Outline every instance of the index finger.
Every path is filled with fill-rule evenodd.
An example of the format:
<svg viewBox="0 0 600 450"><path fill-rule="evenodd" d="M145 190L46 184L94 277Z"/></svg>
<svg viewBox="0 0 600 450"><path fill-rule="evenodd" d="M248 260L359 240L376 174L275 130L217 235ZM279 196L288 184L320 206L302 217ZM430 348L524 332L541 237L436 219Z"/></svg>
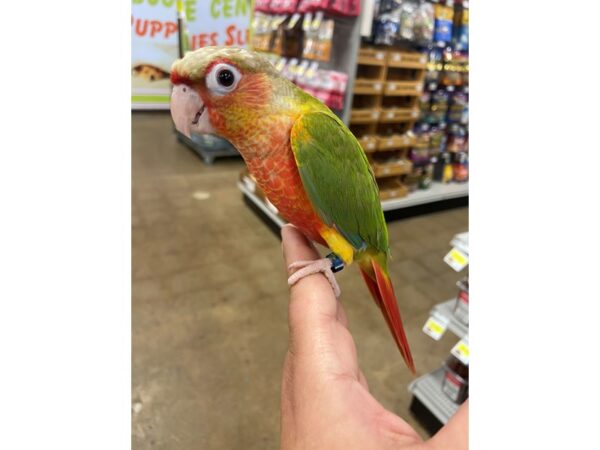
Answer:
<svg viewBox="0 0 600 450"><path fill-rule="evenodd" d="M292 340L296 340L304 334L315 336L319 330L329 322L337 320L337 300L328 281L323 274L317 273L306 277L297 282L291 289L290 295L289 314L290 329ZM304 260L315 260L320 258L319 254L304 235L295 227L287 225L282 228L282 237L284 258L287 266L294 262Z"/></svg>

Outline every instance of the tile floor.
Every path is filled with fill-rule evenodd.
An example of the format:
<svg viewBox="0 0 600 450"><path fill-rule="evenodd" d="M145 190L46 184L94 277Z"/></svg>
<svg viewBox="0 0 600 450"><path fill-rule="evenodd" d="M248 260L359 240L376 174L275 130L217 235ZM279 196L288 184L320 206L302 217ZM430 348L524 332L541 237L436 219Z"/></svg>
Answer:
<svg viewBox="0 0 600 450"><path fill-rule="evenodd" d="M132 342L132 412L133 445L135 449L278 449L280 374L287 341L287 288L279 240L244 203L235 182L243 165L241 159L220 160L210 167L174 138L168 113L132 113L132 253L133 257ZM389 232L393 258L390 267L419 375L438 367L456 341L449 333L437 343L420 331L432 306L457 294L455 283L460 277L442 261L453 235L468 228L468 209L461 208L389 223ZM408 412L411 397L406 388L411 379L381 317L355 269L350 267L338 276L361 364L374 396L387 408L407 419L423 437L426 433ZM197 192L209 194L206 200L195 199Z"/></svg>

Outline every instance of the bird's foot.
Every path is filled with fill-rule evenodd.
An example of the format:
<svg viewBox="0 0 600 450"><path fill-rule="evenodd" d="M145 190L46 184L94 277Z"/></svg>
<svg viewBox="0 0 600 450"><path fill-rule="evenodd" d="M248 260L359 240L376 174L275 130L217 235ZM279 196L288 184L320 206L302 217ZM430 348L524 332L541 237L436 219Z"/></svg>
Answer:
<svg viewBox="0 0 600 450"><path fill-rule="evenodd" d="M335 296L339 298L341 291L333 273L340 271L344 268L344 263L338 256L332 253L325 258L317 260L303 261L296 261L288 266L288 271L296 270L288 279L288 285L292 286L300 280L305 277L319 272L323 273L331 285Z"/></svg>

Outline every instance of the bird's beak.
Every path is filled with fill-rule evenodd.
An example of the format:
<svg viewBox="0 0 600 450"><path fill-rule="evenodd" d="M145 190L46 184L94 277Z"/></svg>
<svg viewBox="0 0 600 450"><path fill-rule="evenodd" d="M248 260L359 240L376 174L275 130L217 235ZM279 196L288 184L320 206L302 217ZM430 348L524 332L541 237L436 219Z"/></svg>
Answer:
<svg viewBox="0 0 600 450"><path fill-rule="evenodd" d="M209 120L207 109L196 91L187 85L181 84L173 86L170 105L171 114L177 130L189 138L191 138L192 131L198 133L205 133L214 134L215 132Z"/></svg>

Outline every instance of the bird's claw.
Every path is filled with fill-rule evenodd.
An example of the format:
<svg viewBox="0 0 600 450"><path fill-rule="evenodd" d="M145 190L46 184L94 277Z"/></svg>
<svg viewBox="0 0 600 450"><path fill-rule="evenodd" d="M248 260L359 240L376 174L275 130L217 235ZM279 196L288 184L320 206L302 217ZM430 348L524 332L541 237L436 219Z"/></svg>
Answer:
<svg viewBox="0 0 600 450"><path fill-rule="evenodd" d="M288 271L297 269L288 279L288 285L292 286L305 277L317 273L323 273L329 282L333 290L335 297L339 298L341 291L333 273L344 269L344 263L338 256L332 253L325 258L317 260L303 261L296 261L288 266Z"/></svg>

